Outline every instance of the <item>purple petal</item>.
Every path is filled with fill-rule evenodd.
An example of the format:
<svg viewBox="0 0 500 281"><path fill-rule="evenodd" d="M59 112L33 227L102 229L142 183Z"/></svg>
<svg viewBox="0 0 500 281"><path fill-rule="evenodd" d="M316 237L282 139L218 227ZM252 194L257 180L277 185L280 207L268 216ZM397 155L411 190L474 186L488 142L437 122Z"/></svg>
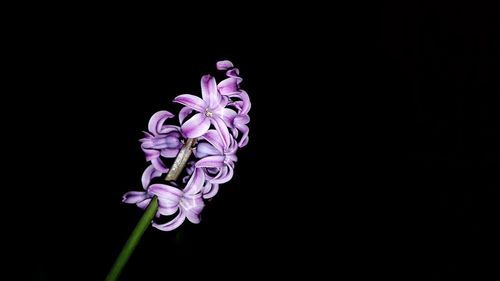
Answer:
<svg viewBox="0 0 500 281"><path fill-rule="evenodd" d="M242 102L241 105L241 109L239 113L239 114L243 115L248 113L249 112L251 108L251 104L249 96L247 92L243 90L242 90L238 96L238 98L240 98Z"/></svg>
<svg viewBox="0 0 500 281"><path fill-rule="evenodd" d="M176 102L182 104L199 112L204 112L207 105L204 100L196 96L187 94L183 94L174 98L174 102Z"/></svg>
<svg viewBox="0 0 500 281"><path fill-rule="evenodd" d="M204 172L200 168L196 169L195 170L187 184L184 190L184 193L189 195L198 193L202 190L203 184L205 180L205 176Z"/></svg>
<svg viewBox="0 0 500 281"><path fill-rule="evenodd" d="M200 167L213 168L222 167L225 165L224 162L225 157L223 156L208 156L198 161L195 165L196 167Z"/></svg>
<svg viewBox="0 0 500 281"><path fill-rule="evenodd" d="M151 179L157 177L161 176L162 172L159 171L155 169L153 165L151 165L147 167L143 173L142 176L141 180L143 188L145 189L149 186Z"/></svg>
<svg viewBox="0 0 500 281"><path fill-rule="evenodd" d="M235 66L233 64L231 61L227 60L221 60L223 61L218 61L216 64L216 68L219 70L226 70Z"/></svg>
<svg viewBox="0 0 500 281"><path fill-rule="evenodd" d="M180 124L182 124L184 120L188 115L192 113L193 109L189 107L184 107L180 110L179 115L179 120Z"/></svg>
<svg viewBox="0 0 500 281"><path fill-rule="evenodd" d="M235 94L239 93L239 86L238 84L239 82L237 78L228 78L222 81L218 84L218 88L220 92L220 94L225 95Z"/></svg>
<svg viewBox="0 0 500 281"><path fill-rule="evenodd" d="M179 208L178 206L170 207L162 206L159 204L158 208L158 212L162 215L167 216L172 215L179 210Z"/></svg>
<svg viewBox="0 0 500 281"><path fill-rule="evenodd" d="M177 156L179 152L180 149L174 149L166 148L161 150L161 156L168 158L173 158Z"/></svg>
<svg viewBox="0 0 500 281"><path fill-rule="evenodd" d="M204 139L206 140L216 148L219 152L219 153L223 153L224 149L224 144L222 139L219 133L215 130L208 130L203 136Z"/></svg>
<svg viewBox="0 0 500 281"><path fill-rule="evenodd" d="M200 220L199 214L193 212L187 211L186 212L186 216L189 221L194 224L196 224L200 223L201 219Z"/></svg>
<svg viewBox="0 0 500 281"><path fill-rule="evenodd" d="M157 170L163 173L167 173L169 169L166 166L160 158L158 157L159 158L155 158L151 159L151 163L154 167Z"/></svg>
<svg viewBox="0 0 500 281"><path fill-rule="evenodd" d="M164 224L158 224L154 222L153 223L153 227L163 231L170 231L175 229L179 227L184 221L186 217L186 216L181 210L176 217L170 221Z"/></svg>
<svg viewBox="0 0 500 281"><path fill-rule="evenodd" d="M143 144L141 148L142 148L143 152L145 153L146 161L150 161L154 159L159 157L160 153L159 151L145 147L144 146L148 144Z"/></svg>
<svg viewBox="0 0 500 281"><path fill-rule="evenodd" d="M228 129L225 123L221 117L217 116L213 116L213 118L210 118L210 120L214 126L216 130L220 135L222 137L222 141L225 148L229 145L231 137L232 137L229 133Z"/></svg>
<svg viewBox="0 0 500 281"><path fill-rule="evenodd" d="M159 131L158 133L163 134L168 134L172 132L177 132L179 131L179 127L174 125L163 125Z"/></svg>
<svg viewBox="0 0 500 281"><path fill-rule="evenodd" d="M229 70L226 73L226 75L229 77L242 79L240 81L243 79L239 77L240 73L238 68L234 68Z"/></svg>
<svg viewBox="0 0 500 281"><path fill-rule="evenodd" d="M141 202L149 198L150 196L147 192L141 191L142 192L135 191L132 191L125 193L122 198L122 202L131 204L135 204L139 202Z"/></svg>
<svg viewBox="0 0 500 281"><path fill-rule="evenodd" d="M201 142L200 144L199 142L194 152L195 157L199 158L203 158L207 156L218 155L220 155L222 152L218 150L212 145L208 143L204 142Z"/></svg>
<svg viewBox="0 0 500 281"><path fill-rule="evenodd" d="M155 134L159 133L164 122L169 118L175 116L171 113L167 111L159 111L154 114L150 119L148 125L148 129L151 133Z"/></svg>
<svg viewBox="0 0 500 281"><path fill-rule="evenodd" d="M208 103L209 108L215 109L216 108L220 105L222 101L222 97L218 91L217 86L215 79L215 78L210 75L204 75L201 79L201 88L203 100L204 100L207 105Z"/></svg>
<svg viewBox="0 0 500 281"><path fill-rule="evenodd" d="M247 125L241 124L236 125L236 127L238 130L242 132L242 136L239 142L238 141L238 145L240 148L246 146L248 142L248 138L249 128Z"/></svg>
<svg viewBox="0 0 500 281"><path fill-rule="evenodd" d="M233 168L230 167L230 166L227 166L223 167L217 176L211 180L212 183L221 184L230 181L233 176L234 172Z"/></svg>
<svg viewBox="0 0 500 281"><path fill-rule="evenodd" d="M183 191L182 191L175 187L163 184L153 184L149 187L148 192L150 193L158 196L159 200L168 200L176 202L178 202L183 195Z"/></svg>
<svg viewBox="0 0 500 281"><path fill-rule="evenodd" d="M203 195L204 200L205 199L209 199L215 196L217 193L219 189L219 184L212 183L208 183L207 181L207 185L205 187L205 191Z"/></svg>
<svg viewBox="0 0 500 281"><path fill-rule="evenodd" d="M144 209L146 209L148 207L151 200L151 198L149 198L145 200L136 204L139 208Z"/></svg>
<svg viewBox="0 0 500 281"><path fill-rule="evenodd" d="M207 132L210 126L210 118L207 118L204 114L198 113L197 113L183 124L181 128L182 131L185 136L189 138L197 138L201 136Z"/></svg>
<svg viewBox="0 0 500 281"><path fill-rule="evenodd" d="M227 108L222 108L216 111L217 116L219 116L223 120L227 127L233 127L232 124L233 124L233 120L237 115L237 114L234 110Z"/></svg>

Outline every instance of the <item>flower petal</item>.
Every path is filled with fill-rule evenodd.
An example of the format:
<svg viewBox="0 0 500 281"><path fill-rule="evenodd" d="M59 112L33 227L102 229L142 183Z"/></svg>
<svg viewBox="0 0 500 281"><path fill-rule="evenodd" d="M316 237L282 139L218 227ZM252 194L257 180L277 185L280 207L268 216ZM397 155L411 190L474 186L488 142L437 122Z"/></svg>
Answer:
<svg viewBox="0 0 500 281"><path fill-rule="evenodd" d="M186 211L186 216L189 221L194 224L196 224L200 223L201 220L199 214L194 212Z"/></svg>
<svg viewBox="0 0 500 281"><path fill-rule="evenodd" d="M159 171L155 169L153 165L149 165L145 170L142 175L141 180L143 188L145 189L149 186L151 179L157 177L161 176L162 172Z"/></svg>
<svg viewBox="0 0 500 281"><path fill-rule="evenodd" d="M164 122L169 118L175 116L171 113L167 111L160 111L153 114L153 115L150 119L148 125L148 129L151 133L156 134L158 134L161 129Z"/></svg>
<svg viewBox="0 0 500 281"><path fill-rule="evenodd" d="M175 97L173 101L182 104L199 112L204 112L204 111L208 104L205 101L198 97L193 95L185 94L183 94L176 97Z"/></svg>
<svg viewBox="0 0 500 281"><path fill-rule="evenodd" d="M218 107L221 103L222 101L222 97L218 91L217 86L215 79L215 78L210 75L204 75L201 79L201 87L202 95L203 99L208 106L209 108L214 109Z"/></svg>
<svg viewBox="0 0 500 281"><path fill-rule="evenodd" d="M225 165L224 162L224 156L209 156L199 160L195 165L197 167L215 168L222 167Z"/></svg>
<svg viewBox="0 0 500 281"><path fill-rule="evenodd" d="M221 170L217 176L211 180L212 183L221 184L230 181L233 176L234 172L233 168L230 166L226 166L222 168L221 169Z"/></svg>
<svg viewBox="0 0 500 281"><path fill-rule="evenodd" d="M204 139L208 141L211 145L217 149L220 154L222 154L224 150L224 144L222 139L219 133L215 130L208 130L203 136Z"/></svg>
<svg viewBox="0 0 500 281"><path fill-rule="evenodd" d="M169 200L174 202L178 202L183 195L183 191L178 189L178 188L164 184L153 184L148 188L148 192L152 194L157 195L159 200Z"/></svg>
<svg viewBox="0 0 500 281"><path fill-rule="evenodd" d="M213 145L210 144L205 142L201 142L200 144L199 142L194 151L194 153L195 157L199 158L203 158L207 156L218 155L222 154L221 153L220 151L216 149Z"/></svg>
<svg viewBox="0 0 500 281"><path fill-rule="evenodd" d="M167 216L172 215L179 210L179 207L177 205L173 207L171 206L162 206L160 203L158 206L158 212L162 215Z"/></svg>
<svg viewBox="0 0 500 281"><path fill-rule="evenodd" d="M229 77L231 78L227 78L220 82L217 86L219 91L221 95L225 95L238 94L239 92L239 83L240 81L236 78Z"/></svg>
<svg viewBox="0 0 500 281"><path fill-rule="evenodd" d="M215 196L217 193L219 189L219 184L218 184L207 182L207 183L204 188L203 198L205 199L209 199Z"/></svg>
<svg viewBox="0 0 500 281"><path fill-rule="evenodd" d="M192 175L186 186L184 190L184 194L192 195L200 192L203 186L203 184L205 180L205 175L202 169L197 168Z"/></svg>
<svg viewBox="0 0 500 281"><path fill-rule="evenodd" d="M141 146L141 147L145 155L146 161L151 161L151 160L159 157L160 156L160 152L154 149L151 149L147 147L144 147L149 145L151 144L145 143Z"/></svg>
<svg viewBox="0 0 500 281"><path fill-rule="evenodd" d="M169 170L163 162L158 156L157 158L155 158L151 159L151 163L154 167L154 168L162 173L167 173Z"/></svg>
<svg viewBox="0 0 500 281"><path fill-rule="evenodd" d="M182 124L184 120L188 115L192 113L193 109L189 107L184 107L180 110L179 115L179 120L180 124Z"/></svg>
<svg viewBox="0 0 500 281"><path fill-rule="evenodd" d="M221 60L223 61L218 61L216 64L216 68L219 70L226 70L235 66L233 64L231 61L227 60Z"/></svg>
<svg viewBox="0 0 500 281"><path fill-rule="evenodd" d="M139 202L141 202L149 198L150 196L147 192L141 191L140 192L136 191L132 191L125 193L122 198L122 202L131 204L135 204Z"/></svg>
<svg viewBox="0 0 500 281"><path fill-rule="evenodd" d="M229 70L226 73L226 75L229 77L242 79L240 81L243 79L239 77L240 73L238 68L234 68Z"/></svg>
<svg viewBox="0 0 500 281"><path fill-rule="evenodd" d="M139 208L144 209L145 209L149 206L151 199L152 198L149 198L141 202L139 202L136 204Z"/></svg>
<svg viewBox="0 0 500 281"><path fill-rule="evenodd" d="M204 114L198 113L197 113L183 124L181 128L182 132L186 137L191 138L197 138L201 136L207 132L210 126L210 118L207 118Z"/></svg>
<svg viewBox="0 0 500 281"><path fill-rule="evenodd" d="M161 150L161 156L168 158L173 158L177 156L179 152L180 149L174 149L166 148Z"/></svg>
<svg viewBox="0 0 500 281"><path fill-rule="evenodd" d="M225 123L222 118L216 115L209 119L222 138L222 141L225 149L226 149L230 142L231 136Z"/></svg>
<svg viewBox="0 0 500 281"><path fill-rule="evenodd" d="M154 222L153 222L152 226L156 228L163 231L170 231L175 229L179 227L184 221L186 217L187 216L183 213L185 212L180 211L176 217L170 221L164 224L158 224Z"/></svg>
<svg viewBox="0 0 500 281"><path fill-rule="evenodd" d="M233 120L237 115L237 114L234 110L227 108L222 108L216 111L217 116L219 116L223 120L227 127L233 128Z"/></svg>

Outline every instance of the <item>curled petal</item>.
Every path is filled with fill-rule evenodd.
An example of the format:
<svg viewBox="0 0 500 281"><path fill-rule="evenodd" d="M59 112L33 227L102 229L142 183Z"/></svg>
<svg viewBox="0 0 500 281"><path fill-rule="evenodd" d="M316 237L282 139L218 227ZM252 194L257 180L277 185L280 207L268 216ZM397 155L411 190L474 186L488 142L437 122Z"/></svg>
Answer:
<svg viewBox="0 0 500 281"><path fill-rule="evenodd" d="M156 228L163 231L170 231L175 229L179 227L184 221L186 217L187 216L183 213L185 212L180 211L176 217L170 221L164 224L158 224L154 222L153 222L152 226Z"/></svg>
<svg viewBox="0 0 500 281"><path fill-rule="evenodd" d="M200 223L201 219L200 220L199 214L193 212L187 211L186 212L186 216L189 221L194 224L196 224Z"/></svg>
<svg viewBox="0 0 500 281"><path fill-rule="evenodd" d="M218 89L221 95L232 95L239 94L239 82L240 82L237 78L233 78L231 77L225 79L218 84Z"/></svg>
<svg viewBox="0 0 500 281"><path fill-rule="evenodd" d="M151 198L149 198L145 200L137 203L136 205L140 208L142 209L146 209L148 206L151 200Z"/></svg>
<svg viewBox="0 0 500 281"><path fill-rule="evenodd" d="M205 109L207 105L204 100L196 96L187 94L183 94L176 97L175 97L173 101L182 104L199 112L204 112Z"/></svg>
<svg viewBox="0 0 500 281"><path fill-rule="evenodd" d="M227 60L221 60L223 61L218 61L216 64L216 68L219 70L226 70L235 66L233 64L231 61Z"/></svg>
<svg viewBox="0 0 500 281"><path fill-rule="evenodd" d="M161 130L163 123L169 118L175 116L171 113L167 111L159 111L154 114L150 119L148 125L148 129L151 133L156 134L158 134Z"/></svg>
<svg viewBox="0 0 500 281"><path fill-rule="evenodd" d="M152 178L159 177L163 173L155 169L153 165L149 165L145 170L142 175L141 181L144 189L147 189Z"/></svg>
<svg viewBox="0 0 500 281"><path fill-rule="evenodd" d="M230 166L226 166L222 168L221 169L217 175L217 176L210 180L213 183L221 184L230 181L233 176L234 172L232 165Z"/></svg>
<svg viewBox="0 0 500 281"><path fill-rule="evenodd" d="M151 164L153 165L155 169L162 173L167 173L169 170L163 162L158 156L157 158L155 158L151 159Z"/></svg>
<svg viewBox="0 0 500 281"><path fill-rule="evenodd" d="M207 156L216 155L221 154L221 152L212 145L211 144L204 142L200 142L202 143L199 143L194 151L194 153L195 157L199 158L203 158Z"/></svg>
<svg viewBox="0 0 500 281"><path fill-rule="evenodd" d="M224 150L224 144L222 139L219 133L215 130L208 130L203 136L204 139L206 140L216 149L222 154Z"/></svg>
<svg viewBox="0 0 500 281"><path fill-rule="evenodd" d="M243 90L241 90L240 94L238 95L238 99L239 97L241 101L240 106L240 110L239 114L243 114L242 115L246 114L250 111L251 107L251 104L250 99L247 92Z"/></svg>
<svg viewBox="0 0 500 281"><path fill-rule="evenodd" d="M174 149L166 148L161 150L161 156L168 158L173 158L177 156L179 152L180 149Z"/></svg>
<svg viewBox="0 0 500 281"><path fill-rule="evenodd" d="M159 157L160 156L160 152L154 149L151 149L147 147L146 148L144 144L141 147L144 153L145 153L146 161L150 161L154 159Z"/></svg>
<svg viewBox="0 0 500 281"><path fill-rule="evenodd" d="M202 159L201 159L197 162L196 162L195 166L201 168L201 167L210 168L217 168L222 167L225 165L224 161L225 157L223 156L209 156Z"/></svg>
<svg viewBox="0 0 500 281"><path fill-rule="evenodd" d="M201 169L197 168L192 175L186 186L184 190L184 193L189 195L199 193L201 190L203 186L203 182L205 181L205 177L204 173Z"/></svg>
<svg viewBox="0 0 500 281"><path fill-rule="evenodd" d="M233 120L237 115L237 114L234 110L227 108L220 108L220 109L216 111L217 116L218 116L223 120L227 127L233 127Z"/></svg>
<svg viewBox="0 0 500 281"><path fill-rule="evenodd" d="M239 77L240 73L238 68L234 68L229 70L226 73L226 75L229 77L242 79L240 81L243 79Z"/></svg>
<svg viewBox="0 0 500 281"><path fill-rule="evenodd" d="M164 206L161 201L157 201L159 202L158 207L158 212L162 215L167 216L172 215L179 210L179 209L178 205L174 206L167 206L169 205Z"/></svg>
<svg viewBox="0 0 500 281"><path fill-rule="evenodd" d="M201 136L207 132L210 126L210 118L207 118L204 114L198 113L197 113L184 123L181 128L182 132L186 137L191 138L197 138Z"/></svg>
<svg viewBox="0 0 500 281"><path fill-rule="evenodd" d="M184 120L188 115L192 113L193 109L189 107L184 107L180 110L179 115L179 122L182 124Z"/></svg>
<svg viewBox="0 0 500 281"><path fill-rule="evenodd" d="M209 199L215 196L217 193L219 189L219 184L212 183L207 181L206 185L204 187L203 198L205 199Z"/></svg>
<svg viewBox="0 0 500 281"><path fill-rule="evenodd" d="M222 137L222 141L225 149L228 146L232 138L226 125L222 118L221 118L218 116L213 116L213 118L210 118L211 123L213 124L216 130L220 135Z"/></svg>
<svg viewBox="0 0 500 281"><path fill-rule="evenodd" d="M149 198L150 196L147 192L141 191L142 192L135 191L131 191L126 193L125 193L122 198L122 202L131 204L135 204L143 201Z"/></svg>
<svg viewBox="0 0 500 281"><path fill-rule="evenodd" d="M163 184L153 184L148 188L149 193L153 194L158 196L159 201L167 200L170 201L175 202L179 202L180 199L183 195L183 191L182 191L175 187L169 185ZM168 201L163 201L166 202ZM169 206L171 205L170 203Z"/></svg>

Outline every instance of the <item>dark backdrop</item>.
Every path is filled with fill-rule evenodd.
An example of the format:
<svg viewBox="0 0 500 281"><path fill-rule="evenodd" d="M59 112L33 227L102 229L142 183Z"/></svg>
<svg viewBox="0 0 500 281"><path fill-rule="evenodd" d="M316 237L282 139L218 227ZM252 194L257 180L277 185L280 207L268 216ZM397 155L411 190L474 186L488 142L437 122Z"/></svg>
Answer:
<svg viewBox="0 0 500 281"><path fill-rule="evenodd" d="M204 209L200 226L187 223L170 234L149 228L123 273L122 280L137 280L205 277L260 278L303 273L312 278L317 275L334 277L342 275L440 280L499 276L493 269L498 259L485 257L498 249L496 225L498 209L498 131L495 75L498 46L491 9L457 4L386 4L366 8L288 6L284 9L242 6L246 13L221 10L216 13L189 13L177 20L177 9L161 17L147 13L80 16L73 13L32 21L12 20L9 57L12 61L6 79L14 85L8 89L6 117L7 155L13 155L7 177L15 182L7 214L13 213L15 250L9 257L22 265L18 274L32 280L102 280L142 212L133 206L120 203L123 192L140 188L140 176L146 165L138 142L150 116L157 111L179 109L170 102L179 93L199 94L200 75L213 72L216 60L231 59L239 68L252 101L250 143L239 155L235 176Z"/></svg>

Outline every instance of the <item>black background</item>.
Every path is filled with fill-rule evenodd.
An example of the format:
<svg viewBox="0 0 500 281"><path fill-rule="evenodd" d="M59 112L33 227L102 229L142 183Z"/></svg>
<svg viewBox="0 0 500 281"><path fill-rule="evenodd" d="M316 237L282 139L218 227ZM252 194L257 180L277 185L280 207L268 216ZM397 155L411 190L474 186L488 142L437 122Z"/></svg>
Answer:
<svg viewBox="0 0 500 281"><path fill-rule="evenodd" d="M147 12L123 13L117 10L80 15L75 11L28 21L16 19L8 23L12 37L5 55L12 63L5 78L13 85L7 89L6 116L7 155L13 155L6 178L15 182L8 200L17 246L10 257L22 265L18 274L29 280L102 280L142 212L136 207L120 203L123 192L140 189L140 176L146 165L138 142L150 116L158 110L179 110L171 101L179 93L199 94L200 75L214 72L216 60L231 59L239 68L252 101L250 143L241 152L234 177L204 209L200 225L185 224L177 231L166 233L149 228L120 280L137 280L206 277L256 278L304 273L308 276L379 276L405 279L440 280L467 278L495 279L498 209L498 112L496 75L499 46L491 8L455 4L386 4L366 9L339 7L330 8L293 5L278 9L242 6L239 13L228 7L213 13L182 12L172 8L160 15Z"/></svg>

